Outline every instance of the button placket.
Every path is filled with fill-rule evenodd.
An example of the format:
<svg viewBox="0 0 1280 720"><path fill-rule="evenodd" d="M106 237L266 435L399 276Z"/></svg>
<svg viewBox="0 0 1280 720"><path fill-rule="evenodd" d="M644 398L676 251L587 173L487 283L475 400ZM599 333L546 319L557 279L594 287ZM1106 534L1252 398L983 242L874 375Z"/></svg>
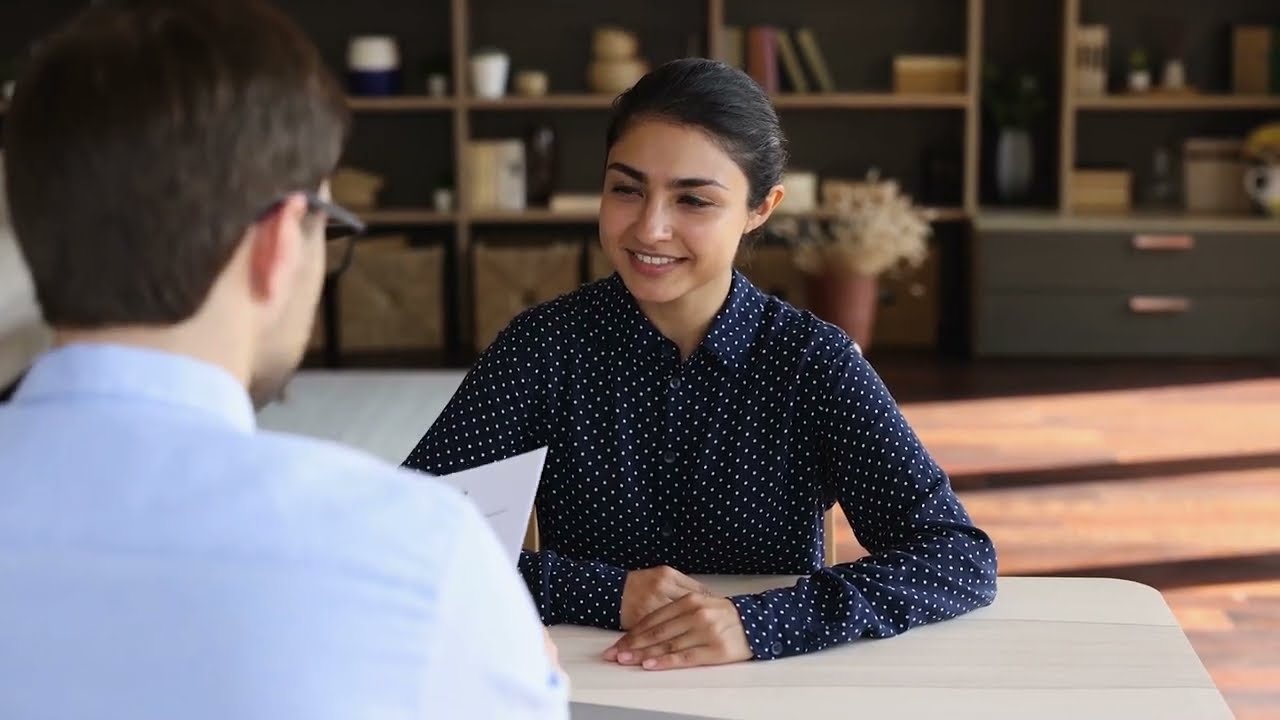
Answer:
<svg viewBox="0 0 1280 720"><path fill-rule="evenodd" d="M675 537L676 495L681 484L678 475L678 461L680 457L680 441L679 420L681 415L682 405L680 389L684 385L679 366L673 367L666 381L667 387L665 401L666 413L664 433L664 447L661 452L662 465L661 500L655 509L655 515L657 534L662 541L669 541Z"/></svg>

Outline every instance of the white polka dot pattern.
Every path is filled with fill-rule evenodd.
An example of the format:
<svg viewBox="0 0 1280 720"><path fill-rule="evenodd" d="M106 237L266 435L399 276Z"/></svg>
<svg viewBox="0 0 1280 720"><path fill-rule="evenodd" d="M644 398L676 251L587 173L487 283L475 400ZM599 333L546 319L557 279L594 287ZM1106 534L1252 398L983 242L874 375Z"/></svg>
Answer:
<svg viewBox="0 0 1280 720"><path fill-rule="evenodd" d="M676 347L650 324L616 275L521 314L480 358L442 414L405 461L406 466L437 474L473 467L546 445L550 451L536 502L543 550L522 555L519 566L546 624L571 623L617 629L626 571L665 564L687 573L804 575L794 586L733 598L757 660L801 653L860 638L883 638L989 604L995 593L996 559L990 537L973 525L942 471L928 455L874 371L844 332L761 292L736 272L729 298L697 352L681 364ZM847 564L823 568L823 512L839 501L868 556Z"/></svg>

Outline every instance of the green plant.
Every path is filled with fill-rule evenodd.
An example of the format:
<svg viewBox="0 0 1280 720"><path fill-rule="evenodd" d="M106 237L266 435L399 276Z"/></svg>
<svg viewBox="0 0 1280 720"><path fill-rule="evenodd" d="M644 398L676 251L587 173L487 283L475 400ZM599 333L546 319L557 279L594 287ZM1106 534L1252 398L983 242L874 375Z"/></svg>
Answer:
<svg viewBox="0 0 1280 720"><path fill-rule="evenodd" d="M995 64L988 64L984 72L984 99L989 112L996 125L1002 128L1029 128L1036 117L1046 109L1047 104L1039 78L1033 73L1025 70L1012 73L1003 72Z"/></svg>
<svg viewBox="0 0 1280 720"><path fill-rule="evenodd" d="M1130 52L1129 62L1130 70L1137 72L1149 71L1150 67L1149 60L1146 51L1141 48L1136 48Z"/></svg>

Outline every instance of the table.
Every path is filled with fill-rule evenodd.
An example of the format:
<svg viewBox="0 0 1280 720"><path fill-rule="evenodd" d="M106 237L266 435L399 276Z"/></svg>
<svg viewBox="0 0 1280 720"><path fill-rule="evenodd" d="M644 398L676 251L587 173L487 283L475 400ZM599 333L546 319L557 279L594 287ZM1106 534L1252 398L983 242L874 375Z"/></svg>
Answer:
<svg viewBox="0 0 1280 720"><path fill-rule="evenodd" d="M285 389L284 400L265 407L258 413L258 424L263 429L294 433L331 440L369 452L387 462L400 465L442 411L465 376L464 371L366 370L303 370L296 375Z"/></svg>
<svg viewBox="0 0 1280 720"><path fill-rule="evenodd" d="M1181 720L1232 718L1231 713L1161 596L1153 589L1123 580L1079 578L1003 578L994 605L947 622L916 628L896 638L850 644L807 655L770 661L657 673L605 663L598 656L617 634L592 628L558 626L551 629L572 684L573 700L723 717L813 720L816 711L863 720L901 718L1079 720L1106 718ZM288 388L286 401L266 408L258 415L261 427L333 439L364 449L392 463L400 463L440 412L464 376L460 371L303 371ZM726 595L788 585L793 578L703 577L704 582Z"/></svg>
<svg viewBox="0 0 1280 720"><path fill-rule="evenodd" d="M598 656L618 633L583 627L557 626L550 629L577 701L740 719L893 718L1080 720L1103 718L1178 720L1230 719L1231 712L1157 590L1124 580L1083 578L1001 577L997 599L991 606L946 622L918 627L895 638L857 642L802 656L714 667L654 672L603 662ZM714 591L727 595L789 585L794 578L701 577Z"/></svg>

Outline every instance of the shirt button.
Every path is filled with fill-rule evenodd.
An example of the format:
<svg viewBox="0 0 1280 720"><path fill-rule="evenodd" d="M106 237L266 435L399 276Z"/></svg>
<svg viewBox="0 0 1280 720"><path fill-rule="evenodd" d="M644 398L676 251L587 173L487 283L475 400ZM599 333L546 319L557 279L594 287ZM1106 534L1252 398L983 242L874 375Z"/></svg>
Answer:
<svg viewBox="0 0 1280 720"><path fill-rule="evenodd" d="M674 529L670 523L664 523L660 529L660 533L663 538L671 538L674 534Z"/></svg>
<svg viewBox="0 0 1280 720"><path fill-rule="evenodd" d="M784 650L783 645L779 642L774 642L770 648L771 651L774 657L781 656Z"/></svg>
<svg viewBox="0 0 1280 720"><path fill-rule="evenodd" d="M669 382L670 387L673 389L679 389L682 383L681 378L679 377L672 377Z"/></svg>
<svg viewBox="0 0 1280 720"><path fill-rule="evenodd" d="M676 456L674 452L670 450L664 452L663 457L664 462L670 464L675 462Z"/></svg>

